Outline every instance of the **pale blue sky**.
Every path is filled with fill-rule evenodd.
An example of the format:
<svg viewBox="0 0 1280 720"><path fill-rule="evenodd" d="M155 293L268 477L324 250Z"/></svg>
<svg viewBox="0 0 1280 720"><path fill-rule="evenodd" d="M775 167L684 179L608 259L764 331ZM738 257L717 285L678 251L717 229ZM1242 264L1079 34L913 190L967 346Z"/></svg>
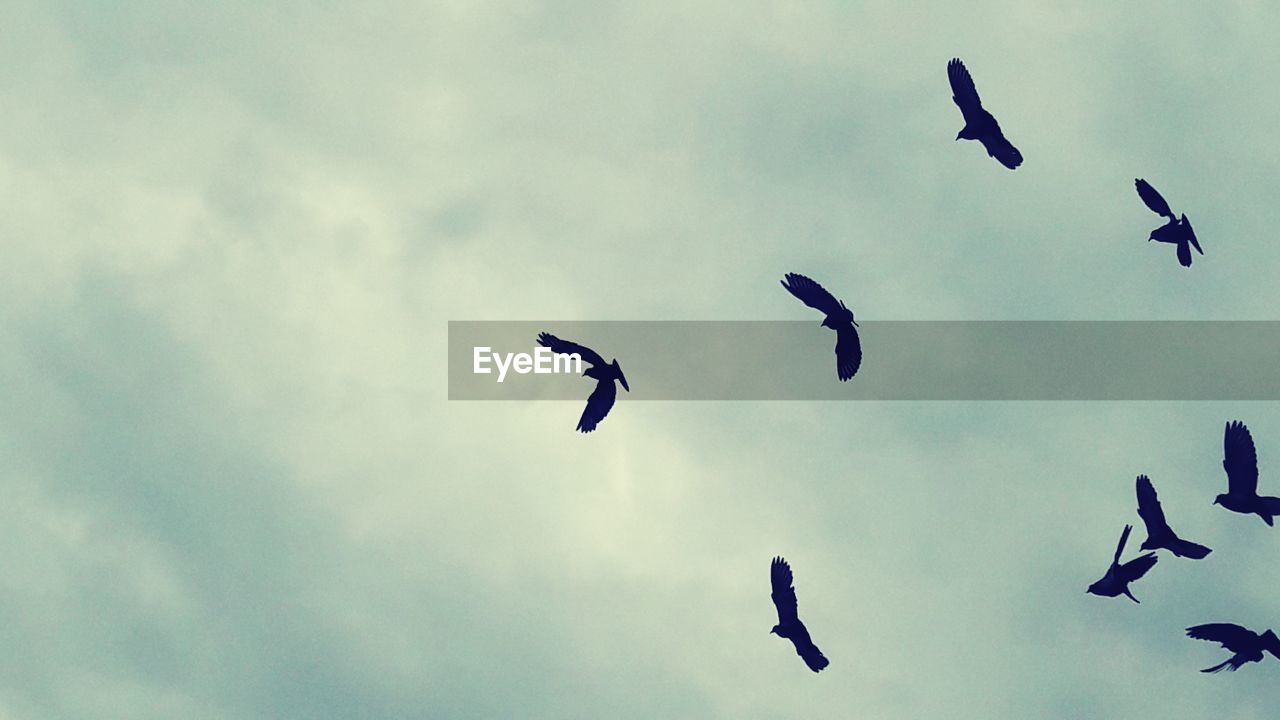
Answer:
<svg viewBox="0 0 1280 720"><path fill-rule="evenodd" d="M1224 677L1198 674L1222 653L1180 636L1194 622L1280 625L1280 534L1209 505L1222 486L1221 431L1227 418L1246 420L1258 443L1263 487L1280 495L1280 408L1265 403L621 403L596 434L574 435L575 403L449 403L444 399L447 319L797 319L801 310L776 284L788 270L820 277L866 319L1274 319L1277 245L1279 10L1267 4L688 3L677 6L463 2L441 3L53 3L0 3L0 244L0 490L0 718L736 718L1271 717L1279 697L1274 660ZM1176 529L1216 550L1201 564L1166 557L1134 588L1143 605L1083 595L1105 568L1123 523L1136 522L1133 477L1151 475ZM1011 173L954 136L960 126L944 67L959 55L1027 163ZM777 553L793 563L802 615L833 665L816 677L769 631L768 562ZM1206 253L1189 272L1144 239L1156 222L1132 190L1141 175L1192 218Z"/></svg>

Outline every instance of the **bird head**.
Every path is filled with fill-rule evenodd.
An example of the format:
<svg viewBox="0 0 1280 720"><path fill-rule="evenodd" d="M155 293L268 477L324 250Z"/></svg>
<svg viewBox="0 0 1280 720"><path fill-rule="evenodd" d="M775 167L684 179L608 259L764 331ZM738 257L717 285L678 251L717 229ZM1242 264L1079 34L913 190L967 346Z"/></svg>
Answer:
<svg viewBox="0 0 1280 720"><path fill-rule="evenodd" d="M958 141L962 139L963 139L963 130L961 130L961 131L957 133L955 140Z"/></svg>
<svg viewBox="0 0 1280 720"><path fill-rule="evenodd" d="M616 372L618 379L625 390L629 393L629 386L616 358L612 362L612 369Z"/></svg>
<svg viewBox="0 0 1280 720"><path fill-rule="evenodd" d="M1220 494L1215 497L1213 504L1216 505L1221 505L1226 496L1225 494Z"/></svg>
<svg viewBox="0 0 1280 720"><path fill-rule="evenodd" d="M775 625L770 631L771 634L776 634L781 636L780 629L781 631L781 625Z"/></svg>

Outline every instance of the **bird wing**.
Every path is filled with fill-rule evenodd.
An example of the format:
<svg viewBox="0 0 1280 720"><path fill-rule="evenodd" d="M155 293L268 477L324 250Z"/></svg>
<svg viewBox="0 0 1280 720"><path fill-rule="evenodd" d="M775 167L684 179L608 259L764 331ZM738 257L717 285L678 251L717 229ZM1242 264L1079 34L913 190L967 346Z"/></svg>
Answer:
<svg viewBox="0 0 1280 720"><path fill-rule="evenodd" d="M1179 262L1184 267L1190 267L1192 263L1192 259L1190 247L1185 237L1181 237L1177 243L1177 247L1176 251Z"/></svg>
<svg viewBox="0 0 1280 720"><path fill-rule="evenodd" d="M1249 496L1256 495L1258 476L1256 451L1249 429L1240 420L1227 423L1224 435L1224 455L1223 466L1228 476L1230 494Z"/></svg>
<svg viewBox="0 0 1280 720"><path fill-rule="evenodd" d="M810 307L821 311L827 315L834 315L844 310L843 305L829 292L815 281L805 276L789 272L781 283L790 293Z"/></svg>
<svg viewBox="0 0 1280 720"><path fill-rule="evenodd" d="M1157 563L1158 559L1155 553L1147 553L1136 558L1120 566L1117 573L1119 578L1122 582L1127 583L1138 580L1142 577Z"/></svg>
<svg viewBox="0 0 1280 720"><path fill-rule="evenodd" d="M1153 485L1147 475L1138 475L1136 482L1136 490L1138 505L1137 512L1144 522L1149 537L1170 531Z"/></svg>
<svg viewBox="0 0 1280 720"><path fill-rule="evenodd" d="M1135 179L1135 186L1138 193L1148 208L1159 215L1174 219L1175 217L1170 208L1167 202L1153 186L1143 179Z"/></svg>
<svg viewBox="0 0 1280 720"><path fill-rule="evenodd" d="M1187 628L1186 633L1189 638L1204 640L1219 643L1222 647L1235 653L1250 649L1257 644L1258 636L1251 631L1239 625L1228 623L1210 623Z"/></svg>
<svg viewBox="0 0 1280 720"><path fill-rule="evenodd" d="M1192 246L1194 246L1198 253L1202 255L1204 254L1199 244L1191 224L1185 214L1182 214L1181 219L1181 223L1188 240Z"/></svg>
<svg viewBox="0 0 1280 720"><path fill-rule="evenodd" d="M614 381L610 379L598 381L595 389L588 398L586 406L580 418L577 429L584 433L589 433L595 430L599 422L603 420L614 404L616 397L616 387Z"/></svg>
<svg viewBox="0 0 1280 720"><path fill-rule="evenodd" d="M1119 564L1119 560L1126 544L1129 536L1132 529L1132 525L1126 525L1119 540L1113 559L1113 564Z"/></svg>
<svg viewBox="0 0 1280 720"><path fill-rule="evenodd" d="M980 140L990 155L1009 169L1016 169L1024 159L1018 150L1002 133L997 127L995 132L981 137Z"/></svg>
<svg viewBox="0 0 1280 720"><path fill-rule="evenodd" d="M953 95L953 100L961 111L967 123L971 121L971 116L975 114L982 109L981 102L974 83L963 62L957 58L953 58L948 64L948 76Z"/></svg>
<svg viewBox="0 0 1280 720"><path fill-rule="evenodd" d="M862 353L858 332L851 322L848 326L840 325L836 328L837 338L835 350L838 377L842 381L847 381L855 375L861 365Z"/></svg>
<svg viewBox="0 0 1280 720"><path fill-rule="evenodd" d="M538 344L549 349L558 354L578 354L582 360L592 366L605 364L603 358L596 352L582 345L561 339L546 332L541 332L537 339Z"/></svg>
<svg viewBox="0 0 1280 720"><path fill-rule="evenodd" d="M793 579L791 570L787 562L782 557L774 557L771 566L771 581L772 591L771 596L777 610L780 624L784 625L798 622L798 606L796 594L792 585Z"/></svg>

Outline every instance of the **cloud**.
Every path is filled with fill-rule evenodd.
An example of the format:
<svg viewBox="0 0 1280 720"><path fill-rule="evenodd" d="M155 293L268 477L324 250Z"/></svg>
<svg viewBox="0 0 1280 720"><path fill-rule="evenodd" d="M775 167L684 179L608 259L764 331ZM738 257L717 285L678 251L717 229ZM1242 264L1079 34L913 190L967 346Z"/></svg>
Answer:
<svg viewBox="0 0 1280 720"><path fill-rule="evenodd" d="M1277 259L1266 242L1271 174L1266 86L1275 62L1267 8L1161 8L1160 20L1101 7L738 6L714 2L678 9L476 4L130 6L105 13L77 6L19 5L0 53L2 240L0 461L3 637L12 659L0 667L0 717L637 717L1201 715L1231 707L1239 717L1263 717L1265 671L1201 677L1216 653L1180 635L1193 622L1269 623L1268 529L1216 509L1222 422L1239 416L1253 427L1267 484L1280 417L1270 405L1058 403L620 403L598 434L574 435L577 403L448 403L444 392L448 319L801 319L775 282L786 271L813 273L867 319L1275 319L1265 288ZM1141 607L1084 596L1133 512L1132 477L1151 473L1178 529L1216 549L1203 564L1164 558L1137 590ZM946 94L945 60L961 55L1028 163L1011 174L953 136L960 119ZM766 569L774 553L792 561L803 617L834 664L815 678L773 637ZM1188 273L1143 241L1153 221L1131 189L1145 175L1196 221L1207 255Z"/></svg>

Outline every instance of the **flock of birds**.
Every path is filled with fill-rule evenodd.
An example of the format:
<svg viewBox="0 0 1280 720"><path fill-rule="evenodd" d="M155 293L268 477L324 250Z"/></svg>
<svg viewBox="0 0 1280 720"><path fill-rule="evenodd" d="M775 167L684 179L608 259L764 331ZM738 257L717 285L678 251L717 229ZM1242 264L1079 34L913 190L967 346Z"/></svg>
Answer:
<svg viewBox="0 0 1280 720"><path fill-rule="evenodd" d="M1139 515L1146 527L1147 537L1140 547L1146 553L1124 563L1120 562L1133 525L1125 525L1107 574L1088 587L1087 593L1108 597L1125 596L1138 603L1128 587L1157 564L1156 550L1166 550L1174 556L1199 560L1211 553L1211 548L1180 538L1167 522L1150 478L1141 474L1136 482ZM1280 512L1280 498L1257 495L1258 470L1254 444L1246 425L1235 420L1225 427L1223 466L1228 476L1228 492L1218 495L1213 503L1235 513L1258 514L1269 526ZM835 332L836 375L841 382L852 379L861 365L862 350L853 311L816 281L799 273L787 273L780 284L801 302L825 315L821 325ZM1012 171L1024 162L1020 151L1006 138L994 116L983 107L970 73L960 59L952 59L946 68L954 100L965 122L955 139L979 141L990 156ZM583 375L597 380L575 429L583 433L591 433L609 413L617 398L616 382L629 392L627 381L617 360L606 364L599 352L544 332L537 337L538 344L558 354L577 354L589 366ZM791 568L785 559L775 556L770 566L771 596L779 619L770 632L791 641L798 655L814 673L826 668L830 663L811 638L799 615ZM1220 643L1233 657L1202 672L1234 671L1246 663L1262 661L1264 649L1280 659L1280 639L1269 629L1260 634L1230 623L1212 623L1186 628L1188 637ZM1135 179L1135 190L1148 208L1168 221L1150 233L1148 240L1175 245L1178 260L1184 268L1192 265L1191 248L1204 255L1187 215L1176 215L1161 194L1145 179Z"/></svg>
<svg viewBox="0 0 1280 720"><path fill-rule="evenodd" d="M1179 537L1168 523L1151 480L1144 474L1136 478L1137 511L1146 526L1147 538L1139 549L1148 552L1122 564L1120 560L1132 528L1130 524L1124 527L1111 564L1104 576L1089 586L1085 592L1104 597L1126 596L1135 603L1139 602L1128 586L1144 576L1158 561L1156 550L1167 550L1174 556L1198 560L1205 558L1212 552L1210 548ZM1247 515L1257 514L1268 526L1273 526L1275 516L1280 514L1280 498L1259 495L1257 491L1258 475L1256 448L1247 426L1239 421L1231 421L1225 426L1222 464L1228 479L1228 491L1217 496L1213 503L1230 511ZM1210 674L1226 669L1234 671L1246 663L1262 661L1264 649L1280 659L1280 639L1269 629L1260 634L1231 623L1211 623L1186 628L1187 637L1216 642L1234 654L1226 662L1202 670Z"/></svg>

